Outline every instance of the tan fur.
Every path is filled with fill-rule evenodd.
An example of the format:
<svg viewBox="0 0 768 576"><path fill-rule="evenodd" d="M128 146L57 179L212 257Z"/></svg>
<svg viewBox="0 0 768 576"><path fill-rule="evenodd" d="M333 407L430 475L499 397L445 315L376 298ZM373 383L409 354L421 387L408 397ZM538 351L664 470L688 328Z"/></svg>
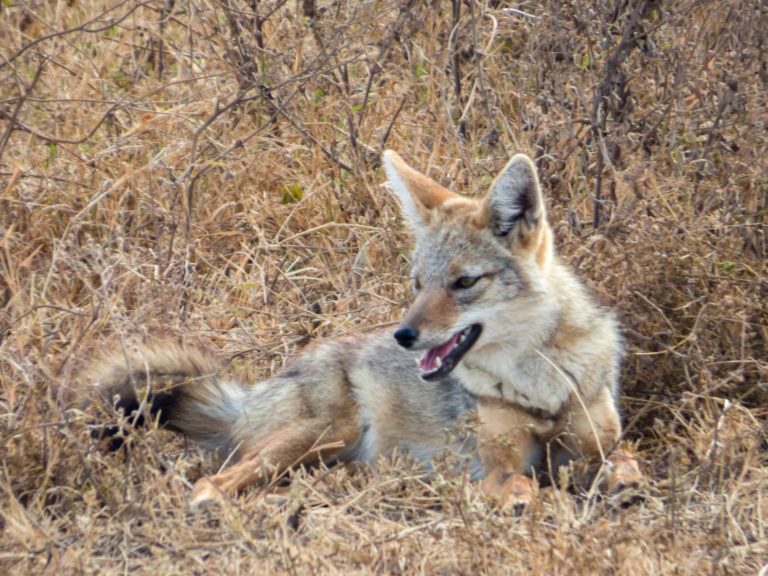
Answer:
<svg viewBox="0 0 768 576"><path fill-rule="evenodd" d="M233 494L250 485L267 483L272 478L279 477L290 468L302 465L310 465L335 456L346 446L354 442L359 432L355 421L342 422L323 428L325 421L315 420L290 424L274 432L255 446L250 447L236 463L217 474L197 480L190 498L190 503L195 507L210 501L219 499L222 494Z"/></svg>
<svg viewBox="0 0 768 576"><path fill-rule="evenodd" d="M524 504L536 496L538 475L557 477L557 467L573 459L585 459L601 466L608 489L636 482L642 477L633 455L614 450L622 432L616 403L620 342L613 315L595 305L577 278L557 259L535 168L530 159L518 154L502 170L483 199L473 200L454 194L405 164L396 153L389 151L382 156L389 183L401 203L405 219L415 236L412 273L420 289L399 328L340 338L309 347L273 378L247 386L219 378L212 356L198 347L162 339L149 339L139 345L105 354L86 375L108 405L148 414L197 441L235 456L233 465L196 483L191 499L197 505L255 484L266 484L294 466L332 460L375 462L380 456L406 450L428 466L446 447L465 456L474 478L483 478L483 490L506 504ZM476 438L460 424L475 412L480 420ZM151 387L145 403L138 389L147 383ZM446 444L446 429L456 432Z"/></svg>
<svg viewBox="0 0 768 576"><path fill-rule="evenodd" d="M420 324L429 323L443 327L448 329L454 325L457 314L454 303L445 289L434 290L422 291L418 296L408 311L402 322L405 324Z"/></svg>
<svg viewBox="0 0 768 576"><path fill-rule="evenodd" d="M402 178L406 187L415 191L419 211L420 210L422 217L428 217L431 210L451 200L455 200L461 198L439 185L429 178L407 165L397 153L391 151L387 151L388 157L395 167L398 175Z"/></svg>

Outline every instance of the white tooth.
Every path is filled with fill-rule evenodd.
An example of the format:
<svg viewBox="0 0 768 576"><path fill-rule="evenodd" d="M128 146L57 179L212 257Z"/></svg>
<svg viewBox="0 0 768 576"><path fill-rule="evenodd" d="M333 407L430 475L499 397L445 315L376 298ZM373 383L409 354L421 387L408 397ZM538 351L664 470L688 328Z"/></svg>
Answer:
<svg viewBox="0 0 768 576"><path fill-rule="evenodd" d="M440 357L438 356L435 361L437 368L440 368L442 365L442 361Z"/></svg>
<svg viewBox="0 0 768 576"><path fill-rule="evenodd" d="M465 339L466 337L466 333L464 332L463 331L460 335L459 340L458 338L458 343L462 343Z"/></svg>

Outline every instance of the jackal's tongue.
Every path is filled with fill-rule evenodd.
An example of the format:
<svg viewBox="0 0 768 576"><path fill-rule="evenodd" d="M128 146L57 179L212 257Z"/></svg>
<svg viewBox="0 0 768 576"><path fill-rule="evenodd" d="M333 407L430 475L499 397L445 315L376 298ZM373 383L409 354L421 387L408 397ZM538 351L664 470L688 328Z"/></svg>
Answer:
<svg viewBox="0 0 768 576"><path fill-rule="evenodd" d="M457 333L447 342L439 346L426 351L419 361L419 367L423 373L428 373L437 370L442 365L443 361L453 350L456 346L461 335L461 333Z"/></svg>

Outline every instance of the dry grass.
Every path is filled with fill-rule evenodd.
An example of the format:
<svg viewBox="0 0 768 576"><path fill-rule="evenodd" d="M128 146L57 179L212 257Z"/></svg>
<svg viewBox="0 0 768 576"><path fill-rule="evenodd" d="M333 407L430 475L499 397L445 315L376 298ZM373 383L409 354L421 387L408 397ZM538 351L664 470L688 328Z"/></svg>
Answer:
<svg viewBox="0 0 768 576"><path fill-rule="evenodd" d="M760 0L687 2L314 2L190 0L186 2L52 2L13 0L3 3L0 42L0 572L11 574L459 573L608 574L758 574L768 561L766 402L768 398L768 113L768 14ZM246 493L230 504L198 516L185 508L190 483L212 465L207 456L160 429L134 432L129 453L108 453L88 435L86 414L63 407L61 384L72 384L79 362L105 342L160 325L209 342L231 361L227 371L254 380L277 368L306 341L396 321L407 302L407 240L393 201L381 187L378 153L390 146L438 180L466 193L482 190L513 151L536 156L563 254L623 319L628 344L623 376L626 435L637 444L650 480L634 499L581 496L552 488L519 517L496 509L448 462L428 478L402 458L354 473L341 469L299 472L287 489Z"/></svg>

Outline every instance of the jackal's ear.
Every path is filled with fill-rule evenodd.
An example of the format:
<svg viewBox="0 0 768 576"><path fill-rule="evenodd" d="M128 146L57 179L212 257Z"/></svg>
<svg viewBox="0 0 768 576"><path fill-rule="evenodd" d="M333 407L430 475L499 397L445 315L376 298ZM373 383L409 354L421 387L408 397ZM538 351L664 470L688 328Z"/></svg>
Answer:
<svg viewBox="0 0 768 576"><path fill-rule="evenodd" d="M545 211L538 178L535 166L530 158L522 153L514 156L496 178L485 201L486 205L488 224L497 236L507 236L514 228L518 228L522 235L533 232L545 217Z"/></svg>
<svg viewBox="0 0 768 576"><path fill-rule="evenodd" d="M397 153L391 150L387 150L383 153L382 160L389 186L399 199L404 216L409 226L419 226L429 221L433 209L438 207L445 202L458 196L441 186L430 178L407 165Z"/></svg>

